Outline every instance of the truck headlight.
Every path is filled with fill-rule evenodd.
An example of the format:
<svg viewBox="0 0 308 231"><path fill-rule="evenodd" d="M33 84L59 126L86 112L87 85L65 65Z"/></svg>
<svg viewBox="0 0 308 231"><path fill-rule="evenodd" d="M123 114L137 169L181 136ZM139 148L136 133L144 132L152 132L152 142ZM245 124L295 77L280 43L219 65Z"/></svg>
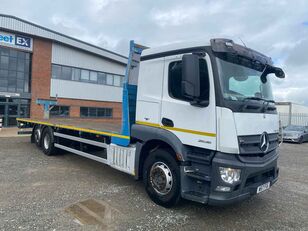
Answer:
<svg viewBox="0 0 308 231"><path fill-rule="evenodd" d="M221 167L219 167L219 170L221 178L224 182L231 184L238 182L240 179L240 175L241 171L240 169L236 169Z"/></svg>

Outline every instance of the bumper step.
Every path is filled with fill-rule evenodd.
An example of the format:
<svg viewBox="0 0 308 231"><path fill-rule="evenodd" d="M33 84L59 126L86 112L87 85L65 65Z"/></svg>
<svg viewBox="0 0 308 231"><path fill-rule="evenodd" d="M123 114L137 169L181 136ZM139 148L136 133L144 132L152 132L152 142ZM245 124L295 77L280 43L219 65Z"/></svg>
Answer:
<svg viewBox="0 0 308 231"><path fill-rule="evenodd" d="M185 199L193 201L200 203L207 204L208 202L208 195L207 195L200 193L192 191L188 191L186 192L182 192L182 197Z"/></svg>

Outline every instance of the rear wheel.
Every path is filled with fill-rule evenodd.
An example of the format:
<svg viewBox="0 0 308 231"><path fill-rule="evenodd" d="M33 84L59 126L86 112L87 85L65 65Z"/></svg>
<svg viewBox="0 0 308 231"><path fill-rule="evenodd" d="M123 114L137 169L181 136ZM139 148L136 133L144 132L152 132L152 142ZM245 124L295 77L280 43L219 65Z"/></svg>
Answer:
<svg viewBox="0 0 308 231"><path fill-rule="evenodd" d="M36 145L36 146L40 148L41 147L41 143L42 131L40 126L35 126L33 130L33 140Z"/></svg>
<svg viewBox="0 0 308 231"><path fill-rule="evenodd" d="M42 139L41 141L42 145L41 146L44 153L45 154L49 156L52 155L56 154L57 149L55 148L54 144L54 140L53 131L50 127L46 127L43 131L42 135Z"/></svg>
<svg viewBox="0 0 308 231"><path fill-rule="evenodd" d="M158 149L150 154L147 158L144 165L143 172L143 178L146 190L150 198L156 203L165 207L170 207L178 203L180 196L180 171L178 163L176 161L168 151L162 149Z"/></svg>

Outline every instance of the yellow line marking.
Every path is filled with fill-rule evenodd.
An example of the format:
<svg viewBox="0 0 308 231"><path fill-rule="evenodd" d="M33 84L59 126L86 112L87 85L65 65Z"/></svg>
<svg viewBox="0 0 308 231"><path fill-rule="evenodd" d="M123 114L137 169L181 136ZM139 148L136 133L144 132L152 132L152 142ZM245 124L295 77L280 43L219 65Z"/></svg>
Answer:
<svg viewBox="0 0 308 231"><path fill-rule="evenodd" d="M159 124L147 122L140 121L136 121L136 124L149 126L154 127L160 128L163 127L159 125Z"/></svg>
<svg viewBox="0 0 308 231"><path fill-rule="evenodd" d="M155 123L151 123L140 121L136 121L137 124L142 125L154 127L160 128L168 130L176 131L181 132L194 134L199 135L212 137L216 137L216 135L215 133L211 133L199 131L186 129L181 128L169 127L160 125Z"/></svg>
<svg viewBox="0 0 308 231"><path fill-rule="evenodd" d="M85 132L94 134L110 136L126 139L130 139L130 137L128 136L121 135L113 133L100 131L89 129L72 126L68 125L54 124L45 122L37 121L29 119L23 119L17 118L16 120L20 122L25 122L44 125L48 126L52 126L65 129L69 129L72 130Z"/></svg>

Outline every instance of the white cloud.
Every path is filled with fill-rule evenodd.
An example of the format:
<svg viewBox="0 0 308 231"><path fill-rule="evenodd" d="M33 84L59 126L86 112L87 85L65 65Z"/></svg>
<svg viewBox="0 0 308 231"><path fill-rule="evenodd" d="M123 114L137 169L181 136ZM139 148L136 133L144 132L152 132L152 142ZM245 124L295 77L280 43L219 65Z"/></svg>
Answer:
<svg viewBox="0 0 308 231"><path fill-rule="evenodd" d="M71 18L65 17L66 16L53 15L51 18L51 22L57 27L63 27L68 29L79 30L84 30L84 28L83 28L79 25L77 21Z"/></svg>
<svg viewBox="0 0 308 231"><path fill-rule="evenodd" d="M88 1L90 2L89 6L91 10L95 13L96 12L100 12L98 11L104 10L109 7L109 6L125 0L92 0Z"/></svg>
<svg viewBox="0 0 308 231"><path fill-rule="evenodd" d="M283 67L288 77L284 80L274 79L273 87L276 98L280 100L303 102L307 104L308 92L308 4L307 0L299 0L295 2L270 0L250 1L241 0L237 1L227 0L222 1L204 0L187 1L183 0L158 0L154 1L116 0L76 0L72 2L60 0L55 0L48 2L33 0L13 0L2 2L0 12L17 16L61 32L127 55L129 39L133 39L140 43L151 47L186 40L195 40L199 38L224 37L233 38L236 42L241 43L240 38L250 47L272 57L276 64Z"/></svg>
<svg viewBox="0 0 308 231"><path fill-rule="evenodd" d="M180 26L184 24L187 24L196 22L198 17L202 14L200 8L193 7L187 8L181 7L180 7L166 11L160 10L153 10L152 15L153 21L158 25L162 27L169 26Z"/></svg>

